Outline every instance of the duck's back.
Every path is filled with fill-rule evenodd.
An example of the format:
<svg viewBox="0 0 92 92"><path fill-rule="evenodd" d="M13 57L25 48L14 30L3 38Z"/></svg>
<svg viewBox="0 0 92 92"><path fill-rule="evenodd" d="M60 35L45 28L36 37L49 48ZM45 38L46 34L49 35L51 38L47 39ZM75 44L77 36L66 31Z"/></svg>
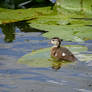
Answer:
<svg viewBox="0 0 92 92"><path fill-rule="evenodd" d="M51 56L59 60L64 60L73 61L77 60L75 56L71 53L72 52L67 49L68 48L62 47L53 47L51 51Z"/></svg>

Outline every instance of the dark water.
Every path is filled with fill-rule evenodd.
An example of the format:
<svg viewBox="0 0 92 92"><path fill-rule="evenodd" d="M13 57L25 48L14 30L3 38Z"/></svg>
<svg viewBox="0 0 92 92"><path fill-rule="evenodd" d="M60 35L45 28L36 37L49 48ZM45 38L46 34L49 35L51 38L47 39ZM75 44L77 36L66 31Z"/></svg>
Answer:
<svg viewBox="0 0 92 92"><path fill-rule="evenodd" d="M42 37L42 32L32 32L28 32L29 29L23 29L18 26L13 26L11 29L11 31L5 32L7 31L5 27L5 26L0 28L0 92L92 92L92 60L87 61L83 62L76 62L76 64L70 64L63 67L57 71L55 71L49 67L47 68L33 68L26 65L20 64L17 63L17 60L22 56L32 51L33 50L37 50L37 49L50 47L50 45L48 43L49 40L46 38ZM83 43L67 42L63 42L63 45L82 45L87 47L88 49L88 51L84 52L80 52L83 53L92 55L92 40L90 40ZM20 33L20 29L22 30ZM24 32L25 31L27 32ZM9 32L11 33L8 33Z"/></svg>

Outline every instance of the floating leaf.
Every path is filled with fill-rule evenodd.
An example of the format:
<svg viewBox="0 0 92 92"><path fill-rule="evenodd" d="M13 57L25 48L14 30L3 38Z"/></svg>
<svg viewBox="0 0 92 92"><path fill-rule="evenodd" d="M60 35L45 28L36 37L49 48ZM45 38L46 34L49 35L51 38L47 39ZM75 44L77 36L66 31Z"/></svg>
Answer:
<svg viewBox="0 0 92 92"><path fill-rule="evenodd" d="M66 49L67 48L73 52L77 53L76 52L78 53L83 52L85 52L89 49L87 47L80 45L65 45Z"/></svg>
<svg viewBox="0 0 92 92"><path fill-rule="evenodd" d="M92 0L87 0L89 1L85 0L57 0L56 5L58 9L56 9L60 12L63 12L60 10L67 10L72 12L76 11L77 12L81 12L79 13L83 12L87 14L92 14L92 9L91 4L92 6Z"/></svg>
<svg viewBox="0 0 92 92"><path fill-rule="evenodd" d="M32 67L48 67L59 68L61 66L67 64L65 63L70 63L72 62L62 61L58 62L60 61L56 61L50 57L50 49L52 48L44 48L46 49L41 49L33 52L25 55L18 60L18 63L25 64L26 64ZM77 51L78 55L81 51L84 52L82 51L87 51L87 48L83 46L77 45L71 45L67 46L69 45L65 46L70 49L73 53L76 53Z"/></svg>
<svg viewBox="0 0 92 92"><path fill-rule="evenodd" d="M44 14L44 15L47 14L51 13L53 11L49 9L51 8L49 7L45 7L41 8L36 8L22 9L18 9L14 10L10 9L6 9L0 8L0 22L1 20L3 24L4 21L4 23L8 23L21 21L25 20L34 19L38 17L39 17L38 11L39 12L40 12ZM41 14L40 16L42 16ZM48 10L48 11L47 12L47 10ZM12 17L11 18L11 16L12 16Z"/></svg>
<svg viewBox="0 0 92 92"><path fill-rule="evenodd" d="M92 39L92 34L91 36L92 32L92 28L91 27L76 25L62 25L64 26L58 25L54 25L40 24L31 24L31 26L39 29L49 31L46 33L42 35L48 38L57 37L63 38L65 40L69 41L82 42L87 39Z"/></svg>
<svg viewBox="0 0 92 92"><path fill-rule="evenodd" d="M26 64L32 67L47 67L51 66L51 62L47 60L51 57L50 56L49 50L51 49L47 48L45 49L38 50L23 56L23 57L18 60L19 63Z"/></svg>
<svg viewBox="0 0 92 92"><path fill-rule="evenodd" d="M79 54L77 55L80 61L92 61L92 54Z"/></svg>

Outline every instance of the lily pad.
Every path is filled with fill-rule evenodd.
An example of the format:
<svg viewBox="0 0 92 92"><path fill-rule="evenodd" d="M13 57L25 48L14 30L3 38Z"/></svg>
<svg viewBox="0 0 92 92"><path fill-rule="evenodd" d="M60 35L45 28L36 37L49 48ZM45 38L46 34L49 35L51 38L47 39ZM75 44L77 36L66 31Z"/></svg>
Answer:
<svg viewBox="0 0 92 92"><path fill-rule="evenodd" d="M63 61L56 61L52 58L50 56L50 49L52 48L45 48L43 49L38 50L31 52L33 53L29 53L25 55L18 60L18 63L25 64L26 64L32 67L50 67L57 68L57 69L63 66L64 65L71 63L73 62ZM69 45L65 46L70 49L73 53L77 53L75 55L79 54L80 52L87 51L87 48L83 46L77 45L71 45L67 46Z"/></svg>
<svg viewBox="0 0 92 92"><path fill-rule="evenodd" d="M92 54L81 54L77 55L79 59L79 60L84 61L88 61L86 62L91 61L92 61Z"/></svg>
<svg viewBox="0 0 92 92"><path fill-rule="evenodd" d="M85 46L79 45L66 45L64 46L70 50L70 51L74 53L78 53L79 54L81 52L85 52L89 49Z"/></svg>
<svg viewBox="0 0 92 92"><path fill-rule="evenodd" d="M92 34L91 36L92 32L92 28L91 27L76 25L62 25L64 26L60 25L54 25L40 24L31 24L31 26L39 29L49 31L47 33L43 34L43 36L48 38L57 37L63 38L64 40L68 41L83 42L84 40L88 40L92 39Z"/></svg>
<svg viewBox="0 0 92 92"><path fill-rule="evenodd" d="M80 20L74 20L70 18L77 18L75 17L79 18L78 17L84 18L83 17L87 18L91 17L89 15L79 14L79 15L75 13L71 14L73 13L66 14L60 13L58 13L53 10L52 11L50 6L48 7L33 8L25 9L15 9L17 10L6 9L0 8L0 24L4 24L14 22L25 20L31 20L27 22L30 23L30 26L35 28L48 31L47 33L43 34L44 37L51 38L55 36L62 38L67 41L72 41L83 42L85 40L91 40L92 38L91 33L92 35L92 28L88 26L84 26L87 25L92 25L92 21L88 20L90 21Z"/></svg>
<svg viewBox="0 0 92 92"><path fill-rule="evenodd" d="M32 67L47 67L51 66L51 62L48 60L50 57L50 53L49 52L50 48L45 48L47 49L42 49L35 51L33 51L33 52L26 55L25 55L18 60L19 63L26 64Z"/></svg>
<svg viewBox="0 0 92 92"><path fill-rule="evenodd" d="M21 21L26 20L30 20L28 19L32 20L38 18L40 16L42 16L52 13L52 9L51 11L50 7L45 7L41 8L36 8L22 9L18 9L14 10L12 9L8 9L0 8L0 20L2 24L4 24L8 23ZM12 17L11 18L11 16L12 16Z"/></svg>
<svg viewBox="0 0 92 92"><path fill-rule="evenodd" d="M57 0L56 5L58 11L61 12L59 11L63 12L60 10L64 10L62 9L67 10L71 12L75 12L74 11L78 12L82 13L80 12L88 14L92 14L92 9L91 4L92 6L92 0L87 0L89 1L85 0Z"/></svg>

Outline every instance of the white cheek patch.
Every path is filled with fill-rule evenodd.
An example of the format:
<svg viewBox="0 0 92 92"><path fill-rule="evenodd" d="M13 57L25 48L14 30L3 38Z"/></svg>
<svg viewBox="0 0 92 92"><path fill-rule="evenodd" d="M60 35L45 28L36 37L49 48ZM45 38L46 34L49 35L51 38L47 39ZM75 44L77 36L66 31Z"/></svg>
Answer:
<svg viewBox="0 0 92 92"><path fill-rule="evenodd" d="M52 41L51 39L51 42L52 44L57 45L59 43L56 41Z"/></svg>
<svg viewBox="0 0 92 92"><path fill-rule="evenodd" d="M54 43L51 39L51 43L53 44Z"/></svg>
<svg viewBox="0 0 92 92"><path fill-rule="evenodd" d="M66 56L66 54L64 53L62 53L62 56Z"/></svg>

